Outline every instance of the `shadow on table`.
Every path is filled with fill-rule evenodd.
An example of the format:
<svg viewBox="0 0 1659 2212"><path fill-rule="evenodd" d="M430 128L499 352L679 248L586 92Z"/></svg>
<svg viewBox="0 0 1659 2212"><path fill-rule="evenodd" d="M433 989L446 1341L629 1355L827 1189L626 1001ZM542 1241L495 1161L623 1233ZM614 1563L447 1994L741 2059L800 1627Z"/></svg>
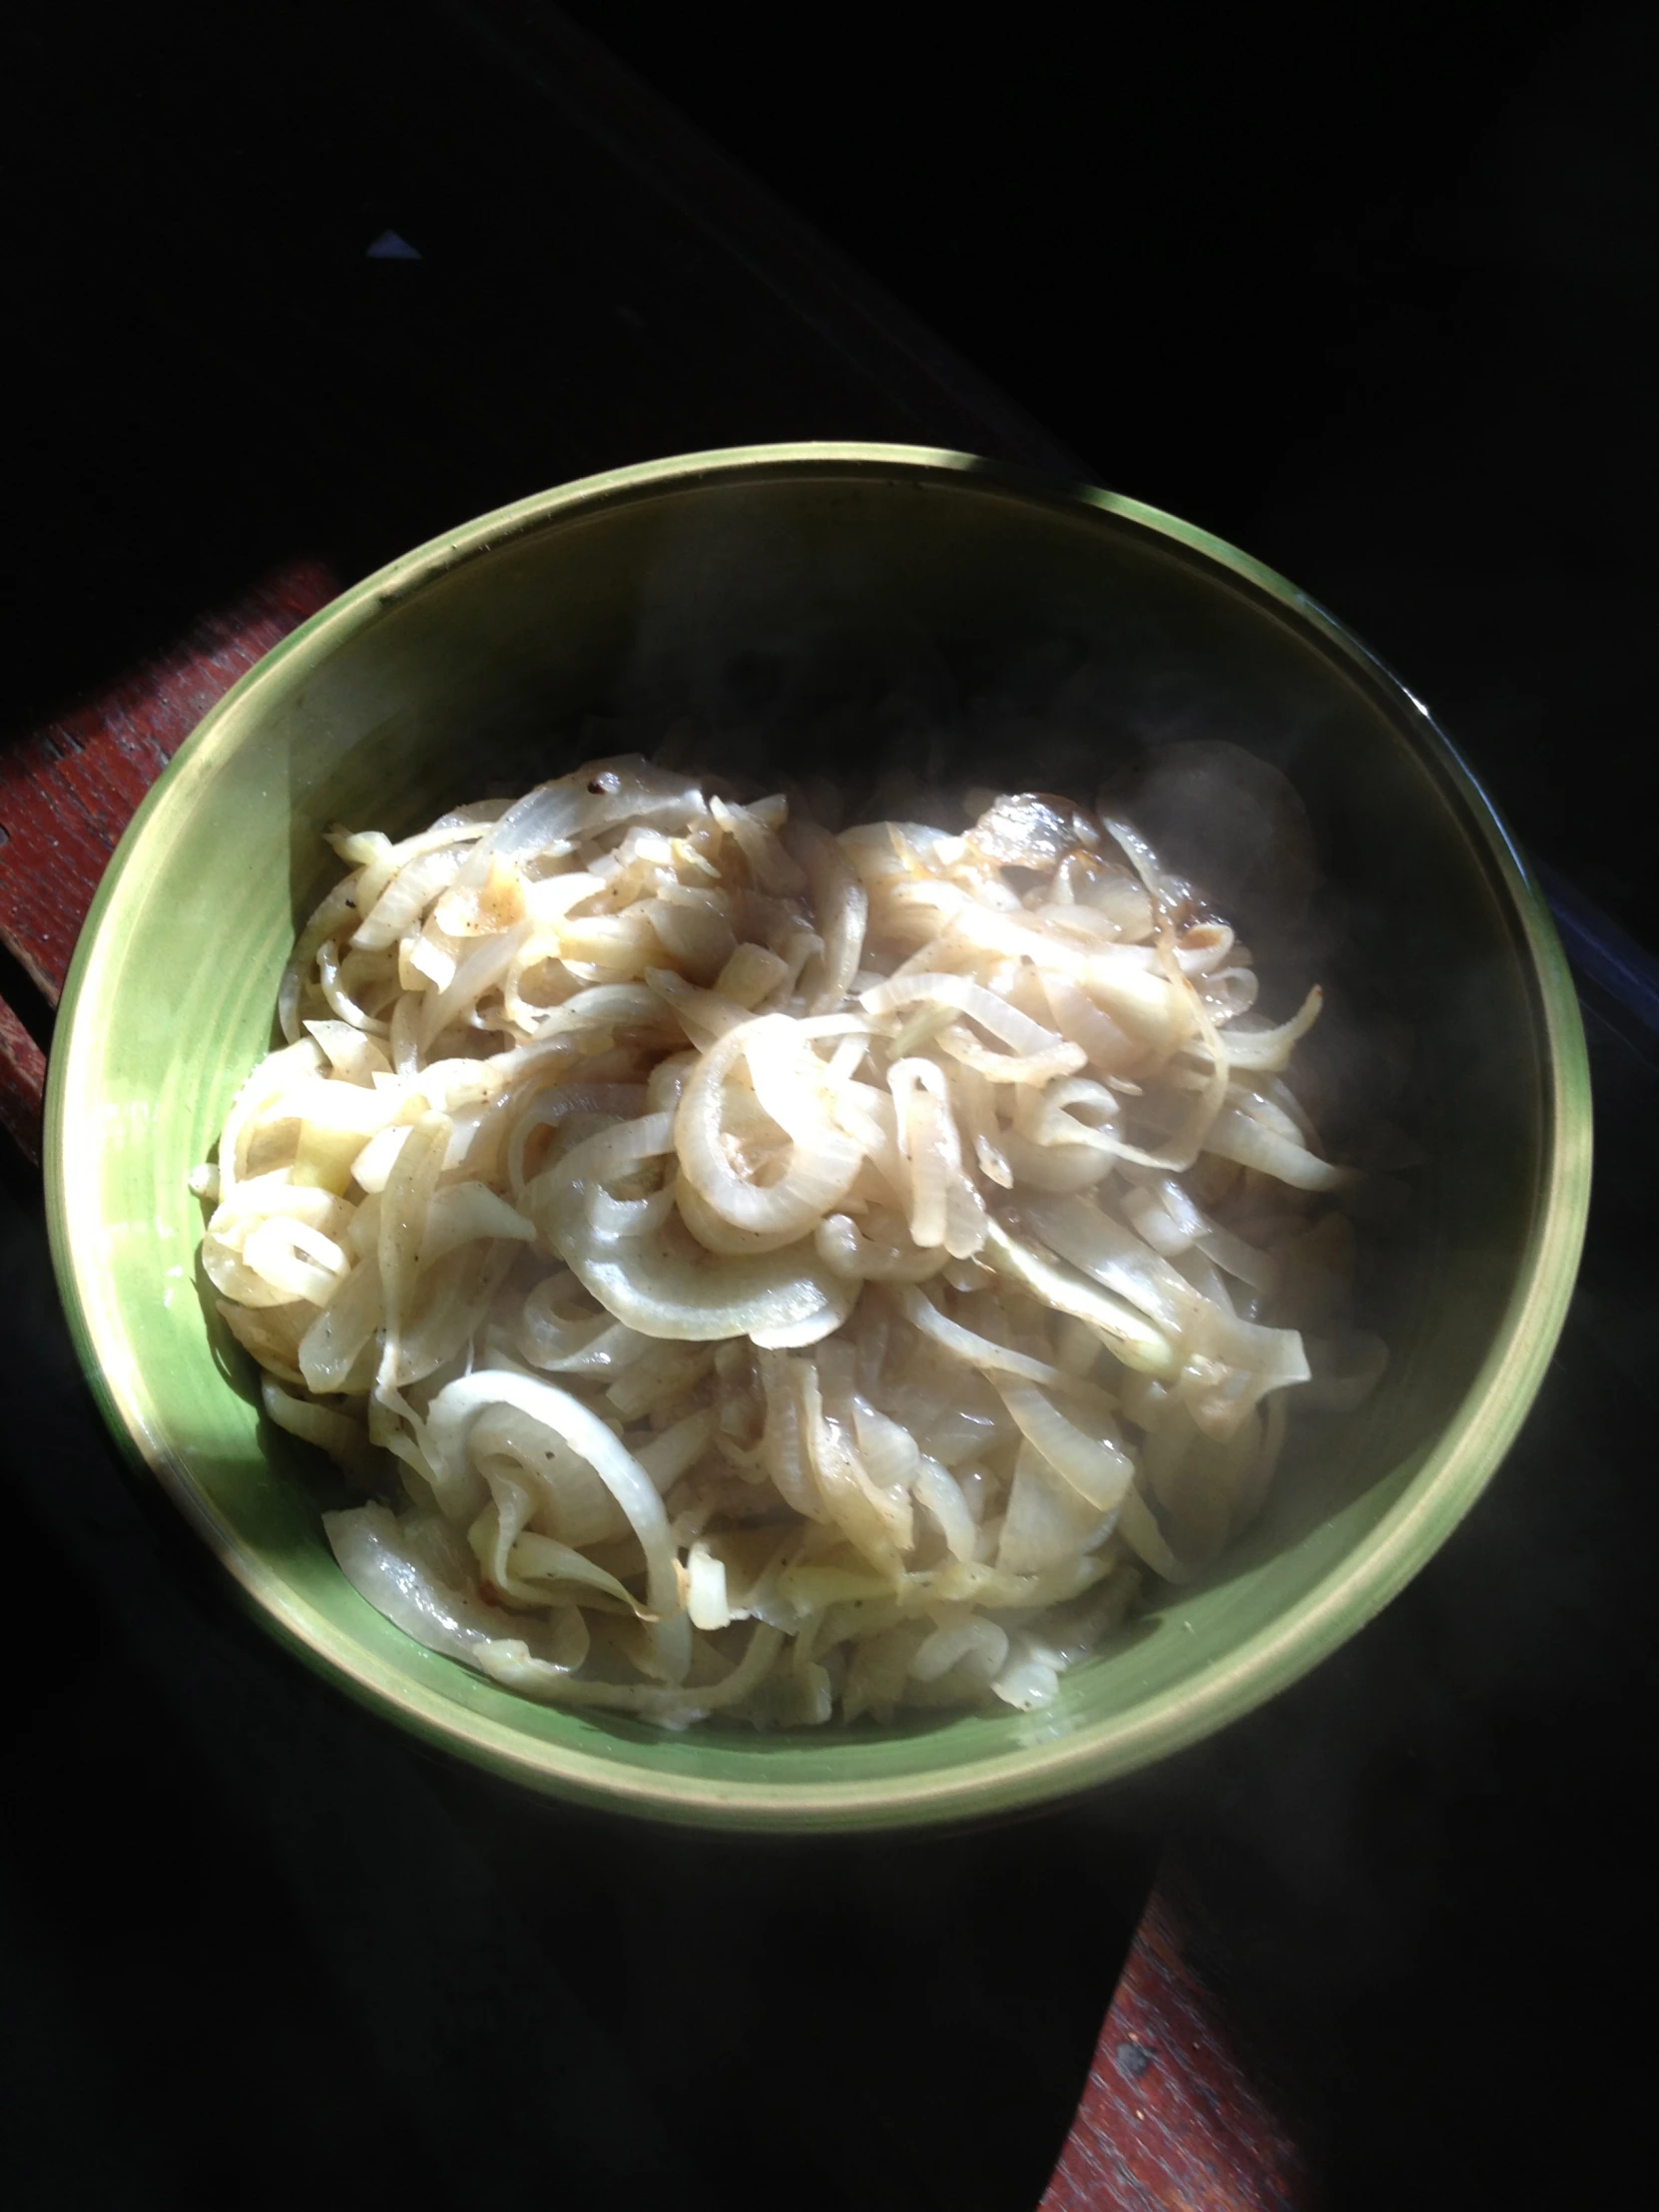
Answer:
<svg viewBox="0 0 1659 2212"><path fill-rule="evenodd" d="M551 2191L584 2212L613 2212L666 2189L690 2212L744 2198L822 2212L1031 2212L1058 2154L1150 1877L1152 1851L1084 1806L972 1834L767 1846L581 1818L426 1758L335 1699L233 1612L211 1558L169 1510L148 1513L124 1480L80 1382L52 1290L38 1211L0 1191L0 1273L16 1299L3 1432L12 1577L8 1677L0 1725L9 1782L0 1821L0 2153L24 2200L167 2207L234 2174L238 2206L289 2205L323 2173L339 2201L424 2203Z"/></svg>
<svg viewBox="0 0 1659 2212"><path fill-rule="evenodd" d="M822 2212L939 2207L939 2212L1031 2212L1061 2148L1152 1872L1152 1851L1132 1839L1107 1837L1087 1807L969 1833L772 1842L616 1827L525 1802L467 1776L438 1782L440 1795L525 1919L616 2040L676 2152L676 2195L694 2207L723 2205L734 2192Z"/></svg>
<svg viewBox="0 0 1659 2212"><path fill-rule="evenodd" d="M1190 1931L1189 1956L1227 2004L1244 2056L1261 2070L1308 2150L1321 2202L1343 2208L1595 2202L1634 2160L1647 2065L1632 1994L1649 1976L1657 1935L1652 1868L1659 1762L1654 1746L1653 1554L1659 1511L1652 1479L1656 1306L1651 1267L1659 1206L1647 1145L1659 1075L1587 1005L1598 1118L1598 1191L1583 1274L1567 1330L1532 1417L1491 1490L1435 1562L1365 1635L1232 1735L1150 1780L1169 1844L1163 1879Z"/></svg>

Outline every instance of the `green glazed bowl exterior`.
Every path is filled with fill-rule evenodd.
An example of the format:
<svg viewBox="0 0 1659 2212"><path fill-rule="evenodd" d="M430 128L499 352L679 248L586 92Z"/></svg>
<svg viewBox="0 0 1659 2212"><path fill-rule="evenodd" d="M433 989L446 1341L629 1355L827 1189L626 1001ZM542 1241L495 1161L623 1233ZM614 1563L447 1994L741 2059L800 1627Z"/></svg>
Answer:
<svg viewBox="0 0 1659 2212"><path fill-rule="evenodd" d="M1363 1625L1433 1554L1494 1472L1542 1378L1572 1290L1588 1201L1591 1111L1577 1002L1542 899L1490 807L1418 703L1330 617L1274 573L1188 524L1090 487L1042 485L966 456L908 448L816 444L710 453L631 468L531 497L415 551L347 592L275 650L210 714L148 796L108 869L76 953L50 1069L46 1168L55 1268L81 1356L115 1437L218 1555L263 1623L338 1686L422 1739L531 1788L656 1818L767 1831L908 1825L999 1813L1093 1785L1189 1745L1282 1689ZM1360 1415L1303 1422L1268 1515L1207 1581L1162 1598L1120 1643L1065 1676L1052 1708L764 1737L711 1725L679 1734L529 1703L414 1645L367 1607L337 1571L319 1526L330 1478L262 1418L251 1375L203 1294L196 1258L203 1211L187 1188L243 1075L271 1043L276 982L298 924L338 870L320 834L334 821L404 833L458 801L535 782L596 754L641 747L680 718L738 764L782 777L831 776L888 726L939 777L1061 789L1150 731L1232 738L1283 766L1309 809L1365 974L1389 1022L1412 1033L1411 1124L1429 1155L1384 1270L1389 1375Z"/></svg>

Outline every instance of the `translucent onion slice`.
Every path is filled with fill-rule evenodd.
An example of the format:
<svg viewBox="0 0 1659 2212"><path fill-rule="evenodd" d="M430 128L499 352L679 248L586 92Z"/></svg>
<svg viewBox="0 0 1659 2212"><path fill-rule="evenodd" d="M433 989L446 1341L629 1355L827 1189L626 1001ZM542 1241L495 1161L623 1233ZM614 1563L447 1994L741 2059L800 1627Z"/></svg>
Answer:
<svg viewBox="0 0 1659 2212"><path fill-rule="evenodd" d="M1075 1316L1093 1326L1124 1366L1161 1378L1172 1377L1180 1367L1179 1354L1166 1335L1134 1309L1015 1237L994 1220L988 1220L983 1251L988 1262L1054 1310Z"/></svg>
<svg viewBox="0 0 1659 2212"><path fill-rule="evenodd" d="M507 1551L505 1572L494 1575L499 1587L510 1592L515 1582L543 1581L568 1589L591 1590L611 1598L627 1611L643 1618L647 1611L624 1584L577 1549L529 1529L514 1537ZM531 1593L545 1602L546 1592Z"/></svg>
<svg viewBox="0 0 1659 2212"><path fill-rule="evenodd" d="M968 977L946 972L926 971L896 976L861 993L859 1002L870 1015L884 1016L913 1005L925 1003L951 1007L975 1021L1012 1052L1028 1057L1054 1049L1065 1041L1055 1032L1047 1029Z"/></svg>
<svg viewBox="0 0 1659 2212"><path fill-rule="evenodd" d="M1189 977L1210 974L1223 965L1235 944L1235 933L1227 924L1212 919L1191 922L1177 933L1174 943L1174 955L1181 972Z"/></svg>
<svg viewBox="0 0 1659 2212"><path fill-rule="evenodd" d="M1099 1515L1115 1512L1135 1474L1135 1464L1107 1423L1097 1423L1097 1433L1087 1433L1066 1417L1039 1388L1015 1382L998 1382L998 1391L1024 1437L1048 1465Z"/></svg>
<svg viewBox="0 0 1659 2212"><path fill-rule="evenodd" d="M296 1364L298 1343L315 1308L295 1302L290 1305L269 1305L258 1313L232 1299L214 1299L219 1315L232 1335L278 1382L305 1383Z"/></svg>
<svg viewBox="0 0 1659 2212"><path fill-rule="evenodd" d="M1317 984L1309 992L1297 1014L1275 1028L1242 1032L1235 1026L1229 1026L1226 1036L1226 1054L1231 1067L1245 1070L1278 1072L1288 1066L1295 1045L1314 1025L1323 1009L1324 993ZM1202 1045L1187 1045L1188 1052L1202 1051Z"/></svg>
<svg viewBox="0 0 1659 2212"><path fill-rule="evenodd" d="M710 1207L733 1226L767 1234L790 1229L805 1236L846 1194L863 1160L862 1149L831 1122L824 1099L824 1069L794 1023L781 1016L763 1014L730 1031L707 1051L683 1091L674 1126L674 1141L686 1176ZM792 1139L787 1168L778 1182L763 1186L749 1180L732 1165L723 1141L723 1090L741 1058L747 1060L766 1111Z"/></svg>
<svg viewBox="0 0 1659 2212"><path fill-rule="evenodd" d="M984 1047L964 1028L954 1023L940 1030L939 1044L953 1058L993 1082L1005 1084L1040 1085L1075 1072L1087 1063L1083 1046L1063 1041L1043 1050L1024 1055L997 1052Z"/></svg>
<svg viewBox="0 0 1659 2212"><path fill-rule="evenodd" d="M711 904L674 902L660 898L646 901L642 909L662 947L694 984L706 987L714 985L737 950L731 921Z"/></svg>
<svg viewBox="0 0 1659 2212"><path fill-rule="evenodd" d="M527 1294L515 1330L515 1343L531 1366L545 1371L609 1377L643 1355L653 1341L615 1321L605 1309L575 1317L559 1310L560 1295L574 1287L586 1299L569 1270L562 1270L544 1278Z"/></svg>
<svg viewBox="0 0 1659 2212"><path fill-rule="evenodd" d="M487 937L461 960L444 988L424 992L419 1025L419 1040L423 1051L504 976L531 935L534 923L524 920L498 934Z"/></svg>
<svg viewBox="0 0 1659 2212"><path fill-rule="evenodd" d="M354 950L367 951L389 948L406 932L433 899L453 881L466 856L466 843L457 837L408 861L400 868L350 935L349 942Z"/></svg>
<svg viewBox="0 0 1659 2212"><path fill-rule="evenodd" d="M315 1073L324 1058L317 1044L307 1036L269 1055L246 1079L234 1098L221 1132L218 1161L222 1201L229 1198L245 1171L248 1148L254 1132L275 1105L302 1079Z"/></svg>
<svg viewBox="0 0 1659 2212"><path fill-rule="evenodd" d="M844 1426L825 1414L817 1370L809 1363L802 1363L802 1433L818 1482L819 1491L829 1515L878 1575L896 1581L902 1573L902 1556L912 1542L912 1516L907 1496L886 1489L871 1480Z"/></svg>
<svg viewBox="0 0 1659 2212"><path fill-rule="evenodd" d="M812 820L794 816L783 832L783 842L804 872L824 950L802 975L811 1014L835 1010L849 991L861 957L868 916L868 896L837 839Z"/></svg>
<svg viewBox="0 0 1659 2212"><path fill-rule="evenodd" d="M808 1243L749 1258L714 1256L673 1218L651 1236L599 1252L592 1250L583 1195L585 1177L596 1172L604 1156L594 1150L610 1132L584 1142L525 1190L523 1205L590 1294L618 1319L645 1336L703 1341L743 1335L772 1346L812 1344L841 1325L853 1308L859 1287L836 1276ZM659 1124L662 1149L668 1149L667 1116L645 1118Z"/></svg>
<svg viewBox="0 0 1659 2212"><path fill-rule="evenodd" d="M974 1615L939 1627L922 1643L911 1662L910 1677L924 1683L941 1683L945 1676L953 1678L947 1686L955 1698L969 1698L1000 1672L1009 1652L1009 1636L999 1624Z"/></svg>
<svg viewBox="0 0 1659 2212"><path fill-rule="evenodd" d="M1200 1296L1172 1264L1149 1248L1128 1227L1089 1201L1079 1198L1034 1197L1021 1200L1017 1220L1060 1257L1148 1317L1172 1337L1181 1338L1193 1324L1201 1303Z"/></svg>
<svg viewBox="0 0 1659 2212"><path fill-rule="evenodd" d="M374 1458L363 1424L342 1413L282 1389L268 1376L261 1381L262 1403L268 1416L277 1426L326 1452L339 1467L358 1481L363 1482L373 1473Z"/></svg>
<svg viewBox="0 0 1659 2212"><path fill-rule="evenodd" d="M1031 1190L1060 1195L1076 1194L1099 1184L1113 1169L1115 1154L1083 1144L1039 1145L1013 1126L1002 1130L1000 1143L1016 1192Z"/></svg>
<svg viewBox="0 0 1659 2212"><path fill-rule="evenodd" d="M1054 1366L1002 1346L950 1320L914 1285L895 1285L890 1294L902 1315L917 1331L953 1357L986 1374L1005 1375L1066 1389L1081 1387L1076 1380Z"/></svg>
<svg viewBox="0 0 1659 2212"><path fill-rule="evenodd" d="M537 1044L572 1033L646 1025L660 1021L663 1009L658 995L642 983L594 984L549 1010L538 1022L533 1037Z"/></svg>
<svg viewBox="0 0 1659 2212"><path fill-rule="evenodd" d="M1135 1488L1131 1487L1125 1494L1118 1522L1118 1531L1135 1553L1162 1579L1179 1585L1192 1580L1195 1569L1171 1547L1150 1507Z"/></svg>
<svg viewBox="0 0 1659 2212"><path fill-rule="evenodd" d="M373 1608L428 1648L459 1659L516 1693L563 1704L629 1712L670 1727L684 1726L710 1713L742 1702L759 1689L776 1661L783 1642L781 1631L758 1623L742 1659L718 1682L674 1689L660 1684L616 1684L574 1676L568 1667L533 1650L528 1640L536 1625L509 1617L438 1581L412 1545L409 1533L384 1506L372 1505L323 1516L325 1531L341 1571ZM501 1634L509 1621L525 1630L519 1637Z"/></svg>
<svg viewBox="0 0 1659 2212"><path fill-rule="evenodd" d="M353 1084L369 1086L375 1073L390 1073L390 1062L376 1041L359 1027L336 1020L307 1020L302 1026L325 1052L334 1074Z"/></svg>
<svg viewBox="0 0 1659 2212"><path fill-rule="evenodd" d="M354 1214L351 1206L335 1194L316 1187L295 1185L288 1170L280 1169L242 1181L217 1205L208 1225L208 1235L240 1254L253 1227L273 1215L304 1223L337 1241L344 1235Z"/></svg>
<svg viewBox="0 0 1659 2212"><path fill-rule="evenodd" d="M1088 1501L1075 1486L1066 1481L1047 1458L1027 1441L1019 1449L996 1554L996 1567L1012 1574L1042 1573L1096 1547L1111 1531L1117 1519L1117 1504L1103 1510Z"/></svg>
<svg viewBox="0 0 1659 2212"><path fill-rule="evenodd" d="M753 1256L782 1249L800 1241L801 1231L793 1223L772 1232L738 1228L718 1214L687 1177L681 1177L675 1187L675 1202L682 1219L697 1241L713 1253L731 1256Z"/></svg>
<svg viewBox="0 0 1659 2212"><path fill-rule="evenodd" d="M498 1401L487 1406L470 1426L461 1487L455 1490L440 1463L433 1462L432 1479L440 1507L453 1519L466 1518L474 1471L483 1478L496 1502L504 1508L515 1495L522 1501L515 1523L508 1525L508 1541L519 1526L533 1521L543 1532L577 1548L628 1538L631 1527L616 1497L588 1461L557 1434L517 1406Z"/></svg>
<svg viewBox="0 0 1659 2212"><path fill-rule="evenodd" d="M437 1190L432 1200L421 1250L421 1265L430 1265L458 1246L477 1239L500 1239L524 1243L532 1242L536 1234L533 1223L482 1182L471 1181Z"/></svg>
<svg viewBox="0 0 1659 2212"><path fill-rule="evenodd" d="M683 1681L690 1658L689 1624L682 1613L674 1549L662 1500L644 1469L608 1427L568 1391L552 1383L497 1372L466 1377L445 1385L434 1399L426 1417L426 1449L441 1481L461 1481L465 1471L464 1453L468 1431L481 1414L494 1405L510 1404L562 1439L605 1483L632 1527L645 1556L648 1600L659 1621L652 1632L655 1651L674 1681Z"/></svg>
<svg viewBox="0 0 1659 2212"><path fill-rule="evenodd" d="M636 1449L635 1456L661 1495L666 1495L676 1480L702 1457L714 1436L716 1417L712 1409L706 1408L686 1415Z"/></svg>
<svg viewBox="0 0 1659 2212"><path fill-rule="evenodd" d="M912 1492L915 1502L929 1514L939 1529L950 1555L958 1561L972 1559L976 1531L973 1517L958 1481L934 1457L920 1455Z"/></svg>
<svg viewBox="0 0 1659 2212"><path fill-rule="evenodd" d="M938 1273L951 1257L943 1244L929 1249L912 1244L898 1215L871 1214L856 1222L846 1214L831 1214L819 1224L813 1241L820 1256L834 1274L852 1281L923 1281Z"/></svg>
<svg viewBox="0 0 1659 2212"><path fill-rule="evenodd" d="M631 821L679 832L709 812L699 786L676 773L659 769L640 755L628 755L588 764L569 775L538 787L508 809L474 850L464 873L467 884L482 884L493 858L522 862L540 851L567 850L578 840Z"/></svg>
<svg viewBox="0 0 1659 2212"><path fill-rule="evenodd" d="M335 1242L307 1224L280 1216L268 1216L250 1232L244 1250L245 1265L276 1294L276 1303L301 1299L323 1308L343 1282L351 1264Z"/></svg>
<svg viewBox="0 0 1659 2212"><path fill-rule="evenodd" d="M1322 1160L1300 1144L1265 1126L1263 1121L1234 1107L1225 1107L1211 1125L1203 1141L1203 1151L1266 1174L1297 1189L1325 1192L1346 1188L1355 1182L1354 1172Z"/></svg>
<svg viewBox="0 0 1659 2212"><path fill-rule="evenodd" d="M345 1388L350 1381L357 1387L367 1387L367 1381L357 1382L358 1359L368 1351L383 1316L383 1291L379 1269L372 1258L360 1260L324 1310L315 1317L297 1346L296 1363L306 1388L320 1395Z"/></svg>
<svg viewBox="0 0 1659 2212"><path fill-rule="evenodd" d="M1074 979L1043 966L1038 972L1057 1030L1085 1050L1088 1061L1105 1072L1125 1072L1143 1059L1147 1050L1143 1042L1132 1036L1094 1002Z"/></svg>
<svg viewBox="0 0 1659 2212"><path fill-rule="evenodd" d="M509 1178L515 1194L522 1192L525 1180L525 1156L531 1136L541 1127L554 1127L573 1115L613 1115L619 1118L635 1118L647 1107L647 1088L640 1084L597 1084L555 1080L548 1088L538 1090L528 1099L514 1121L507 1154Z"/></svg>

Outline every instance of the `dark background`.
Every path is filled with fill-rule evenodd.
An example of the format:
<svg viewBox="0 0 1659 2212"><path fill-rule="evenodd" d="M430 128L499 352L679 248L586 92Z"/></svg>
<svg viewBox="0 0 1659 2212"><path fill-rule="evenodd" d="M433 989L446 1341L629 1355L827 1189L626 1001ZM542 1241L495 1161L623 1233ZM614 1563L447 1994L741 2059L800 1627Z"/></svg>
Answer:
<svg viewBox="0 0 1659 2212"><path fill-rule="evenodd" d="M27 2201L171 2202L192 2184L260 2205L305 2187L378 2201L535 2186L599 2207L651 2185L711 2204L729 2187L805 2205L887 2202L1026 2212L1059 2139L1154 1845L1170 1839L1202 1904L1209 1958L1340 2204L1600 2202L1635 2156L1651 2039L1634 2013L1653 1964L1651 1635L1655 1040L1629 999L1586 981L1602 1167L1588 1263L1563 1352L1505 1475L1439 1560L1356 1646L1223 1744L1101 1804L1002 1838L829 1856L811 1872L548 1824L440 1773L332 1704L226 1612L185 1551L130 1504L73 1380L27 1180L8 1169L1 1250L15 1368L2 1438L13 1498L4 1841L6 2165ZM972 20L929 9L570 9L1106 483L1200 521L1277 565L1355 626L1436 710L1536 853L1651 945L1655 201L1655 18L1645 9L1356 6L1314 14L1037 8ZM781 310L538 83L533 6L106 10L73 1L8 17L4 38L7 609L0 729L38 722L292 554L321 553L352 575L466 515L577 473L675 450L773 437L957 435ZM365 258L388 227L421 259Z"/></svg>

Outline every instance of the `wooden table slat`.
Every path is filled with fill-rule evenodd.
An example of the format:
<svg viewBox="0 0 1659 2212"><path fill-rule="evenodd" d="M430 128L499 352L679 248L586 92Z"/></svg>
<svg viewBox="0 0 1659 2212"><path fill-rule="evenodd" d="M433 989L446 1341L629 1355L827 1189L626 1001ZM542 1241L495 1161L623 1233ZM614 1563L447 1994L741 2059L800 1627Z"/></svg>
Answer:
<svg viewBox="0 0 1659 2212"><path fill-rule="evenodd" d="M338 580L320 561L300 560L263 580L233 606L208 616L184 639L155 655L101 694L31 733L0 755L0 828L5 855L0 868L0 937L52 1005L59 1000L78 933L115 845L154 780L202 718L270 649L338 592Z"/></svg>
<svg viewBox="0 0 1659 2212"><path fill-rule="evenodd" d="M1295 2141L1244 2060L1220 2006L1184 1954L1182 1923L1162 1880L1148 1900L1106 2017L1073 2125L1039 2212L1296 2212L1311 2202L1308 2170Z"/></svg>

